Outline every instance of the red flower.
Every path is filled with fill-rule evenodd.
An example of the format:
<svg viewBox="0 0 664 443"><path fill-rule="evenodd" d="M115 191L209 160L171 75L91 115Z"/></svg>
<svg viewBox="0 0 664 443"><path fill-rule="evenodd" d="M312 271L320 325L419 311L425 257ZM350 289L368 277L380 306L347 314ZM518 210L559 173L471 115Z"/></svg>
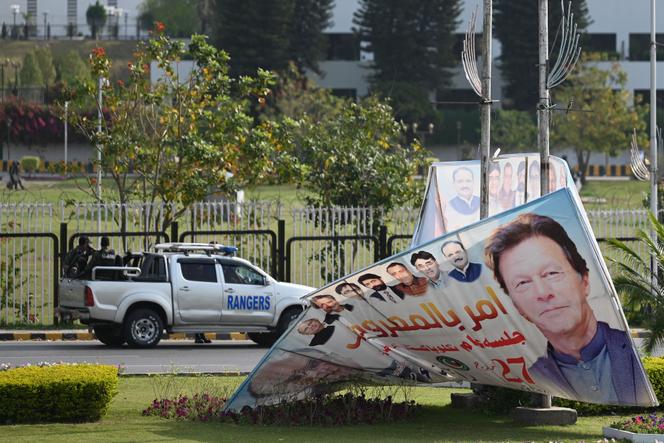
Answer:
<svg viewBox="0 0 664 443"><path fill-rule="evenodd" d="M92 53L95 57L100 58L98 57L103 57L107 54L105 54L105 49L101 47L96 47L92 49Z"/></svg>
<svg viewBox="0 0 664 443"><path fill-rule="evenodd" d="M164 31L165 30L165 26L163 22L157 21L155 23L155 30L160 33Z"/></svg>

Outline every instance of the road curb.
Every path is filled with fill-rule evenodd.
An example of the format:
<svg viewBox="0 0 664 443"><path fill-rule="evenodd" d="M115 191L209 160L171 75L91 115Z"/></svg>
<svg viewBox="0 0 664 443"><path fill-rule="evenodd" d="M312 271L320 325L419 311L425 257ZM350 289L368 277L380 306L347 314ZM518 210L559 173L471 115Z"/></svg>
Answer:
<svg viewBox="0 0 664 443"><path fill-rule="evenodd" d="M28 331L30 332L12 331L0 332L0 341L72 341L95 340L94 334L85 330L79 331ZM239 341L248 340L247 333L205 333L206 338L213 340L222 340ZM194 340L195 333L175 333L173 334L164 334L162 340Z"/></svg>

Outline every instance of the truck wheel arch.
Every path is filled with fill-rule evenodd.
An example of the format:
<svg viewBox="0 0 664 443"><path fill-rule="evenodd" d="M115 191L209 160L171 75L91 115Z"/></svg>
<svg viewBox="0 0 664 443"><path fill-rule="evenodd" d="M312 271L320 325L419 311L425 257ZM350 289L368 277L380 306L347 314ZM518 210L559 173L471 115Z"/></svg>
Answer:
<svg viewBox="0 0 664 443"><path fill-rule="evenodd" d="M169 323L166 313L163 308L163 307L156 303L153 302L143 301L132 303L128 308L127 308L123 316L123 319L127 317L130 313L136 310L145 308L153 310L158 313L165 327L168 327Z"/></svg>

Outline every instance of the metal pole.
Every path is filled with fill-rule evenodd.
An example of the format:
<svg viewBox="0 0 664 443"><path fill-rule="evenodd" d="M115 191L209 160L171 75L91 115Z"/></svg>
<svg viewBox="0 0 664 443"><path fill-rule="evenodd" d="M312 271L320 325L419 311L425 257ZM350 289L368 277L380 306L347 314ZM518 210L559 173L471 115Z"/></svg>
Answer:
<svg viewBox="0 0 664 443"><path fill-rule="evenodd" d="M492 0L484 0L483 10L484 14L483 21L483 61L482 84L481 119L481 139L480 143L481 159L481 193L480 219L485 219L488 215L488 176L490 156L491 114L492 98L491 91L492 49Z"/></svg>
<svg viewBox="0 0 664 443"><path fill-rule="evenodd" d="M538 0L539 4L539 84L538 123L538 148L540 152L540 187L542 195L548 193L549 189L549 117L550 93L547 87L548 65L548 7L547 0Z"/></svg>
<svg viewBox="0 0 664 443"><path fill-rule="evenodd" d="M69 102L65 100L64 107L64 171L65 177L67 176L68 158L68 108Z"/></svg>
<svg viewBox="0 0 664 443"><path fill-rule="evenodd" d="M548 0L538 0L539 8L539 87L538 120L538 146L540 153L540 161L541 169L540 171L541 195L548 193L549 187L549 117L550 95L547 85L548 67ZM551 408L552 397L549 395L541 395L541 402L540 406L543 408Z"/></svg>
<svg viewBox="0 0 664 443"><path fill-rule="evenodd" d="M656 11L655 0L651 0L651 31L650 54L650 165L651 189L650 208L654 215L658 217L658 191L657 187L658 179L657 133L656 130L657 99L656 94L657 89L656 80L656 64L657 60L656 47L656 18L655 13Z"/></svg>
<svg viewBox="0 0 664 443"><path fill-rule="evenodd" d="M97 150L97 174L96 191L98 199L98 232L101 232L101 193L102 191L101 186L102 172L101 167L102 155L101 151L103 147L98 143ZM104 79L101 75L98 79L98 135L101 135L102 129L102 117L103 119L102 110L102 90Z"/></svg>

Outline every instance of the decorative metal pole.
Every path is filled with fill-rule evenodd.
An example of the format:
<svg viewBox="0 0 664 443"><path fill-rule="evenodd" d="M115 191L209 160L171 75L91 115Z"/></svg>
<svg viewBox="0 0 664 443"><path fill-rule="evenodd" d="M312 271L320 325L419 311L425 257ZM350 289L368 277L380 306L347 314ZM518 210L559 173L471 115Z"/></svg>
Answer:
<svg viewBox="0 0 664 443"><path fill-rule="evenodd" d="M651 0L651 31L650 54L650 182L651 186L650 201L650 208L654 215L658 218L658 184L657 125L656 116L657 112L656 83L656 67L657 57L656 50L657 46L656 37L656 11L655 0Z"/></svg>
<svg viewBox="0 0 664 443"><path fill-rule="evenodd" d="M538 134L538 147L540 154L540 183L541 195L548 193L549 187L549 118L550 96L549 89L547 88L548 48L548 0L538 0L539 14L539 61L538 65L539 71L539 98L537 110ZM541 395L541 401L540 406L543 408L551 408L553 398L549 395Z"/></svg>
<svg viewBox="0 0 664 443"><path fill-rule="evenodd" d="M488 214L488 173L490 158L490 141L491 109L492 102L491 95L492 43L492 0L484 0L483 47L483 71L481 79L478 71L475 47L475 26L477 15L477 9L472 13L463 44L462 61L465 75L475 94L480 97L481 115L480 172L481 170L480 185L481 192L480 219L486 218Z"/></svg>
<svg viewBox="0 0 664 443"><path fill-rule="evenodd" d="M538 0L539 15L539 61L538 65L539 71L539 98L537 110L538 132L538 149L540 153L540 187L542 196L549 192L549 121L550 93L547 86L548 64L548 0ZM544 407L550 407L550 397L548 398L549 405Z"/></svg>
<svg viewBox="0 0 664 443"><path fill-rule="evenodd" d="M481 103L481 137L480 142L481 160L481 194L480 219L485 219L488 215L489 200L488 183L488 177L490 157L491 129L491 112L492 104L491 93L492 49L492 0L484 0L483 36L483 67L481 88L482 92Z"/></svg>

